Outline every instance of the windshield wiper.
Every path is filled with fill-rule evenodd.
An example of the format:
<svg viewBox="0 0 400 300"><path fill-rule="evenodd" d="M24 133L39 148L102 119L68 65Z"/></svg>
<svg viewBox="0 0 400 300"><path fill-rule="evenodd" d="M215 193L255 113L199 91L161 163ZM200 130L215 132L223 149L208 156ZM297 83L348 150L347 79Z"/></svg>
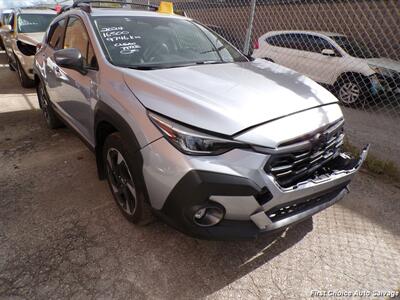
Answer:
<svg viewBox="0 0 400 300"><path fill-rule="evenodd" d="M149 65L151 64L147 65L146 64L142 65L122 65L119 67L121 67L138 70L151 70L162 69L175 68L191 66L197 65L214 64L227 63L223 61L215 61L211 60L209 61L198 61L186 63L178 64L169 64L161 65L163 64Z"/></svg>
<svg viewBox="0 0 400 300"><path fill-rule="evenodd" d="M211 61L201 61L195 62L196 65L211 64L218 64L227 63L224 61L213 61L209 60Z"/></svg>
<svg viewBox="0 0 400 300"><path fill-rule="evenodd" d="M154 65L128 65L126 66L121 66L123 67L132 69L141 70L152 70L164 68L162 66Z"/></svg>
<svg viewBox="0 0 400 300"><path fill-rule="evenodd" d="M201 52L200 53L200 54L204 54L214 52L219 52L227 47L223 46L220 46L219 48L215 48Z"/></svg>

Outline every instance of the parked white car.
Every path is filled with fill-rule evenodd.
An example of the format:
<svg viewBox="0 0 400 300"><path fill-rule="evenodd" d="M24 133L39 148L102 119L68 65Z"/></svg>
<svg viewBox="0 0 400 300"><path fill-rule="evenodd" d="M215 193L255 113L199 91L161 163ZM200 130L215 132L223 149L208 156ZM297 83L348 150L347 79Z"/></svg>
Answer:
<svg viewBox="0 0 400 300"><path fill-rule="evenodd" d="M345 104L354 104L366 99L369 95L376 95L382 92L400 94L400 62L386 58L381 58L371 50L342 34L326 32L306 31L272 31L261 36L255 44L253 56L257 58L263 58L297 71L324 85L334 88L340 101Z"/></svg>

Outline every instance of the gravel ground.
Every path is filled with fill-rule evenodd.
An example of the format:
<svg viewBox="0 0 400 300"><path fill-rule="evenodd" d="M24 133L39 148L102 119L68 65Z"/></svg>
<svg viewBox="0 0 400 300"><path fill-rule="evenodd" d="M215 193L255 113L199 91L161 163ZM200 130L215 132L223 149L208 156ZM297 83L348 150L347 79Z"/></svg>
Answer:
<svg viewBox="0 0 400 300"><path fill-rule="evenodd" d="M34 92L17 88L16 76L0 63L0 299L36 299L59 298L88 299L92 298L141 299L186 299L199 298L222 299L309 299L313 290L366 291L390 291L400 287L400 187L385 182L361 172L351 185L351 192L344 200L310 219L280 234L265 236L254 241L230 242L203 241L189 238L158 221L144 227L136 227L124 220L114 202L106 184L97 180L94 156L69 129L47 130L38 110Z"/></svg>

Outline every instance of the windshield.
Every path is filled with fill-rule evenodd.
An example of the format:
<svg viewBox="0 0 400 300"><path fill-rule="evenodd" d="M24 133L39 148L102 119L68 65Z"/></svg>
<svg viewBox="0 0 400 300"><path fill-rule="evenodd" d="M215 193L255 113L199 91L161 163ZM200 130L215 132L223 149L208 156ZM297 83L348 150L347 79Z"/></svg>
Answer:
<svg viewBox="0 0 400 300"><path fill-rule="evenodd" d="M131 16L127 17L97 17L93 19L94 26L104 49L111 63L118 66L132 68L144 69L167 68L198 64L203 64L248 61L240 52L219 36L201 25L189 20L183 19L164 17L150 17Z"/></svg>
<svg viewBox="0 0 400 300"><path fill-rule="evenodd" d="M352 40L347 37L343 36L332 36L334 37L330 37L335 40L339 46L351 56L359 58L374 58L379 57L378 55L369 49L365 46L356 42L356 41Z"/></svg>
<svg viewBox="0 0 400 300"><path fill-rule="evenodd" d="M18 16L17 24L18 32L21 33L25 33L44 32L48 29L47 28L56 15L54 14L22 14Z"/></svg>

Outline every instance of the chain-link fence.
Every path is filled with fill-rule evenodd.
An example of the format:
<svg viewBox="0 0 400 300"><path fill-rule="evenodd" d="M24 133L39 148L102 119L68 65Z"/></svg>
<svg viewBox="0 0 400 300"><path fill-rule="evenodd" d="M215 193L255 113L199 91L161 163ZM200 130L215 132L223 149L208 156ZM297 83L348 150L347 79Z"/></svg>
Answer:
<svg viewBox="0 0 400 300"><path fill-rule="evenodd" d="M400 157L398 153L400 144L400 1L396 0L207 0L199 1L179 0L174 2L175 8L183 11L189 16L205 24L234 44L237 48L258 58L265 59L290 68L306 75L332 91L341 102L347 119L347 132L356 145L372 143L372 152L384 159L395 160L400 167Z"/></svg>

